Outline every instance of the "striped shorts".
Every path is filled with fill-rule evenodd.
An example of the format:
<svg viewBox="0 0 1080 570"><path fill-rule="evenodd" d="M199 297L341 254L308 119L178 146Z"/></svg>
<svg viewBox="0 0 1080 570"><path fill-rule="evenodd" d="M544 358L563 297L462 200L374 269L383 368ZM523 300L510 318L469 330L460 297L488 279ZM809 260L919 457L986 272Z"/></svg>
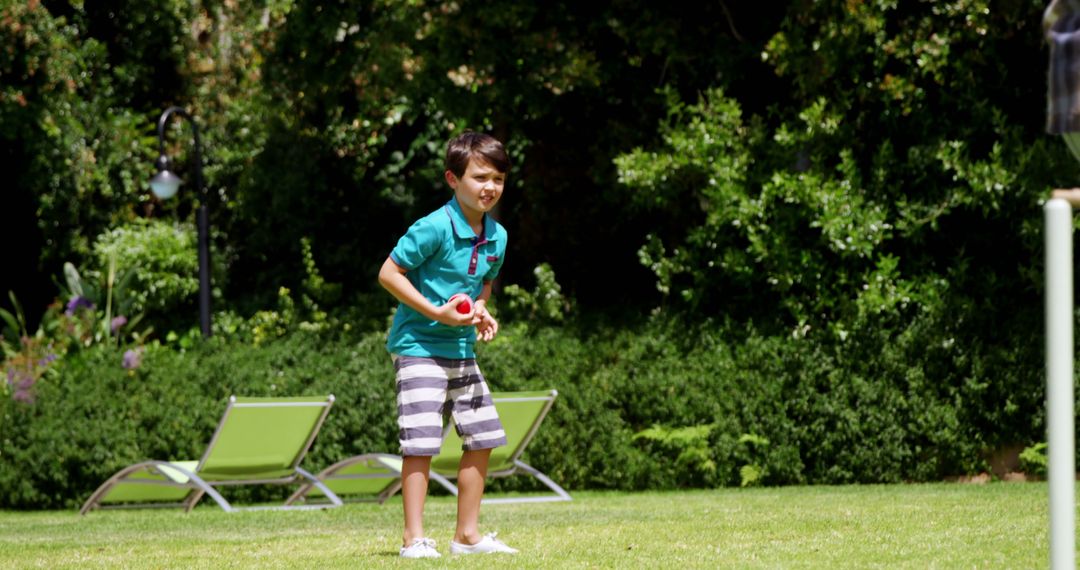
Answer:
<svg viewBox="0 0 1080 570"><path fill-rule="evenodd" d="M507 444L507 438L493 403L490 391L474 359L455 359L393 355L396 375L399 435L402 456L436 456L442 445L443 419L451 416L466 451L489 449Z"/></svg>

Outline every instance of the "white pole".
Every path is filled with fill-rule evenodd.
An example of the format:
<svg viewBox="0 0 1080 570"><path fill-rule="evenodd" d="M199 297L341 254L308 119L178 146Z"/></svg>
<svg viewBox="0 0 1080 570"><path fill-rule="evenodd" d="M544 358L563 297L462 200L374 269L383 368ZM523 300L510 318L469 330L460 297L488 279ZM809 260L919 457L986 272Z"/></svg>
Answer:
<svg viewBox="0 0 1080 570"><path fill-rule="evenodd" d="M1050 530L1050 567L1055 570L1075 570L1075 465L1073 373L1073 301L1072 206L1067 200L1055 198L1048 201L1044 207L1046 228L1045 232L1047 391L1047 417Z"/></svg>

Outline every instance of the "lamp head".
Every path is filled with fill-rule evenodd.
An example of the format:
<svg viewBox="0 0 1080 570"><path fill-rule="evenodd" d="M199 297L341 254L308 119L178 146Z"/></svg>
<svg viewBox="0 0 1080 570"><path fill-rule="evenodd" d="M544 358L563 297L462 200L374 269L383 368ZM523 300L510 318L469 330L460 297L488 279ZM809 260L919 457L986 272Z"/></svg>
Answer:
<svg viewBox="0 0 1080 570"><path fill-rule="evenodd" d="M161 200L166 200L173 197L177 192L182 180L175 174L168 169L168 158L164 155L160 155L156 162L156 166L158 170L157 174L149 181L153 194Z"/></svg>

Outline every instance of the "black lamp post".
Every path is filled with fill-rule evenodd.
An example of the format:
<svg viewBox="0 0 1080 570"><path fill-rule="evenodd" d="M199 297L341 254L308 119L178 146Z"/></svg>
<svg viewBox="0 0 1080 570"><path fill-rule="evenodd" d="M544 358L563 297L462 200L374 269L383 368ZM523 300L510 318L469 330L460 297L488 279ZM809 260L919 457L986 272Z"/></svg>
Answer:
<svg viewBox="0 0 1080 570"><path fill-rule="evenodd" d="M208 192L203 181L201 144L197 124L193 117L182 108L173 106L165 110L159 119L157 128L159 140L159 157L156 162L158 173L149 181L153 194L164 201L175 195L182 181L179 177L169 170L169 160L165 153L165 126L170 116L176 114L187 119L191 123L194 136L194 145L195 180L196 188L199 193L199 205L197 217L198 232L199 292L200 318L202 336L208 339L211 335L209 247L208 242L209 223L208 218Z"/></svg>

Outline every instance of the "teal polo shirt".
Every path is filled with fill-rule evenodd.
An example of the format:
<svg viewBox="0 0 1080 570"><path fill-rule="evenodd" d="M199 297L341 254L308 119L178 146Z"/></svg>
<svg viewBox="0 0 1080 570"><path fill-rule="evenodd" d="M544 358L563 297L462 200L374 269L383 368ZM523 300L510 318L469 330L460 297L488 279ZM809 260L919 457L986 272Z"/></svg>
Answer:
<svg viewBox="0 0 1080 570"><path fill-rule="evenodd" d="M496 279L503 263L507 240L507 231L489 215L484 216L483 236L477 236L466 220L456 198L452 198L447 204L415 222L400 239L389 255L392 260L407 271L405 275L421 294L436 306L445 304L453 294L464 293L474 299L482 292L484 283ZM476 330L474 326L454 327L433 321L401 302L394 317L387 343L388 352L402 355L462 359L475 357Z"/></svg>

